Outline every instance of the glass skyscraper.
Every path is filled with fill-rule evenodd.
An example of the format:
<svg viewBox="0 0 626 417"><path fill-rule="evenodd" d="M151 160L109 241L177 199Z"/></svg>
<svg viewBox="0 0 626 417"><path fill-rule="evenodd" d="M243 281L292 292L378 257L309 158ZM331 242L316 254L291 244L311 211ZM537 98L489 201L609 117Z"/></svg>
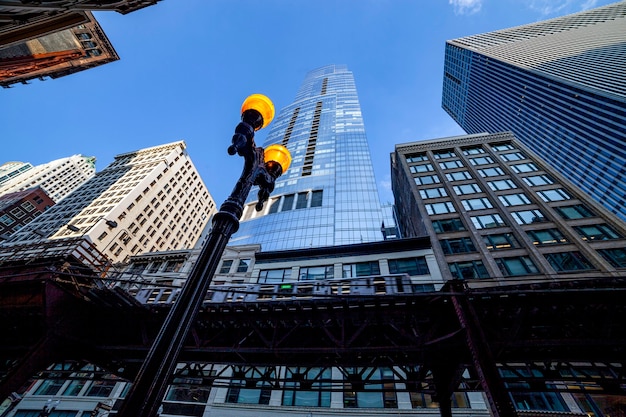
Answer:
<svg viewBox="0 0 626 417"><path fill-rule="evenodd" d="M239 231L231 238L230 245L261 244L263 251L341 245L382 240L382 213L353 74L343 65L330 65L309 72L296 95L294 102L282 109L273 123L264 146L277 143L286 146L292 154L292 164L288 171L278 178L274 192L261 212L256 212L254 207L257 199L256 189L252 190L244 211Z"/></svg>
<svg viewBox="0 0 626 417"><path fill-rule="evenodd" d="M498 31L451 40L446 45L442 106L467 133L513 131L515 136L573 182L622 219L626 217L626 1L554 19Z"/></svg>

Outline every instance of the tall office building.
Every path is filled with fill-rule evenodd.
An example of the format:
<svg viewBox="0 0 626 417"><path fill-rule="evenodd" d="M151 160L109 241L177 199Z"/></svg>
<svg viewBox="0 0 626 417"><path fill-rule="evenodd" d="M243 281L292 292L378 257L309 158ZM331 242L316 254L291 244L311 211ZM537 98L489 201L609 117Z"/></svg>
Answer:
<svg viewBox="0 0 626 417"><path fill-rule="evenodd" d="M292 154L292 164L288 171L277 180L275 190L262 211L257 213L254 208L257 197L254 188L247 202L239 231L231 239L231 245L261 244L263 250L280 250L361 243L382 240L382 213L353 74L344 65L330 65L312 71L307 75L296 96L294 102L283 109L272 124L264 146L276 143L286 146Z"/></svg>
<svg viewBox="0 0 626 417"><path fill-rule="evenodd" d="M12 172L6 173L7 179L0 183L0 195L21 191L38 186L42 188L53 201L58 202L75 190L96 174L95 158L78 155L59 159L33 167L30 163L12 162L2 165Z"/></svg>
<svg viewBox="0 0 626 417"><path fill-rule="evenodd" d="M564 175L553 168L509 133L479 134L397 145L393 159L392 180L401 229L406 236L429 234L444 279L482 279L498 285L523 281L595 276L626 276L626 224L568 181Z"/></svg>
<svg viewBox="0 0 626 417"><path fill-rule="evenodd" d="M595 278L617 279L626 277L626 224L569 181L564 174L553 168L508 132L493 134L479 134L400 144L392 155L392 183L401 229L406 236L428 234L444 280L463 280L473 288L547 282L562 280L583 282ZM602 391L581 386L579 393L549 392L509 392L515 408L524 411L537 410L568 415L608 416L623 408L624 397L607 395ZM553 387L569 385L555 381Z"/></svg>
<svg viewBox="0 0 626 417"><path fill-rule="evenodd" d="M626 41L626 1L571 15L508 29L451 40L446 45L442 106L467 133L512 131L520 140L612 212L626 220Z"/></svg>
<svg viewBox="0 0 626 417"><path fill-rule="evenodd" d="M20 245L44 240L85 237L94 243L95 247L114 262L123 262L131 256L146 252L174 250L193 247L215 210L214 202L191 161L184 142L180 141L118 155L110 165L101 171L66 198L11 236L3 245Z"/></svg>
<svg viewBox="0 0 626 417"><path fill-rule="evenodd" d="M13 178L30 169L33 168L33 164L23 162L11 161L0 165L0 185L1 185Z"/></svg>

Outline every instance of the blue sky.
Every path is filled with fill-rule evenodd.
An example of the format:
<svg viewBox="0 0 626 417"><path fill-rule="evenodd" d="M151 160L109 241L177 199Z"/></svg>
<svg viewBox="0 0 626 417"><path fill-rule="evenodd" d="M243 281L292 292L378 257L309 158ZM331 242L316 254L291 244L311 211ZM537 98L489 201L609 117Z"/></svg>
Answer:
<svg viewBox="0 0 626 417"><path fill-rule="evenodd" d="M0 162L21 161L39 164L75 154L96 156L98 171L106 167L116 154L184 139L191 158L218 205L227 197L240 174L242 159L225 153L238 120L241 103L250 93L261 93L270 97L278 110L291 102L307 71L328 64L345 64L354 72L382 202L391 202L389 155L395 144L464 134L440 106L445 40L531 23L615 2L611 0L164 0L155 5L124 16L111 11L94 13L120 57L120 61L55 80L38 81L0 90ZM257 132L257 143L262 145L266 132Z"/></svg>

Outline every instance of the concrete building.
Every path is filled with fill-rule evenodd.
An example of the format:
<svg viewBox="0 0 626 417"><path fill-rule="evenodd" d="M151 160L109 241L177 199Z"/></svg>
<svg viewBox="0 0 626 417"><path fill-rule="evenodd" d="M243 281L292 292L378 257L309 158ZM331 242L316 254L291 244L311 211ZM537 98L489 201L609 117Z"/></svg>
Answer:
<svg viewBox="0 0 626 417"><path fill-rule="evenodd" d="M624 274L626 265L626 225L574 185L509 133L471 135L397 145L392 158L392 183L398 209L401 214L400 227L405 236L429 235L445 279L478 279L501 285L520 280L524 281L580 277L598 274Z"/></svg>
<svg viewBox="0 0 626 417"><path fill-rule="evenodd" d="M23 172L33 168L32 164L28 163L18 162L6 162L0 166L0 186L12 178L19 175Z"/></svg>
<svg viewBox="0 0 626 417"><path fill-rule="evenodd" d="M450 40L446 44L443 84L442 107L469 134L512 131L518 139L607 209L626 220L626 112L626 2L620 1L613 4L562 17L502 30Z"/></svg>
<svg viewBox="0 0 626 417"><path fill-rule="evenodd" d="M132 255L149 252L174 250L193 247L215 210L214 202L191 161L184 142L181 141L118 155L112 163L44 214L23 228L3 244L16 245L44 240L83 237L87 238L114 263L127 261Z"/></svg>
<svg viewBox="0 0 626 417"><path fill-rule="evenodd" d="M14 162L3 164L7 172L1 177L6 179L0 183L0 195L21 191L38 186L42 188L51 199L58 202L78 188L95 175L95 158L78 155L59 159L33 167L30 163Z"/></svg>
<svg viewBox="0 0 626 417"><path fill-rule="evenodd" d="M34 188L7 194L0 196L0 241L8 239L9 236L18 230L51 207L55 204L39 186Z"/></svg>
<svg viewBox="0 0 626 417"><path fill-rule="evenodd" d="M80 12L85 15L86 21L79 25L7 46L0 47L0 86L8 88L17 83L27 84L29 80L37 79L44 80L46 76L54 79L115 61L120 58L101 27L90 12Z"/></svg>

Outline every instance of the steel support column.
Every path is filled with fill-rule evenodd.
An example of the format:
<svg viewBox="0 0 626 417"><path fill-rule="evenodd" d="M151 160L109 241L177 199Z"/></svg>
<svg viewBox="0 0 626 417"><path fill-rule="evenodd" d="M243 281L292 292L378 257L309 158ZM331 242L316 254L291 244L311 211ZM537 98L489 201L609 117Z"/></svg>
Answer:
<svg viewBox="0 0 626 417"><path fill-rule="evenodd" d="M465 332L466 338L474 366L479 378L480 384L486 395L493 417L517 417L517 413L511 401L508 393L500 376L489 345L486 340L483 332L470 301L466 290L461 282L451 284L451 299L459 321Z"/></svg>

